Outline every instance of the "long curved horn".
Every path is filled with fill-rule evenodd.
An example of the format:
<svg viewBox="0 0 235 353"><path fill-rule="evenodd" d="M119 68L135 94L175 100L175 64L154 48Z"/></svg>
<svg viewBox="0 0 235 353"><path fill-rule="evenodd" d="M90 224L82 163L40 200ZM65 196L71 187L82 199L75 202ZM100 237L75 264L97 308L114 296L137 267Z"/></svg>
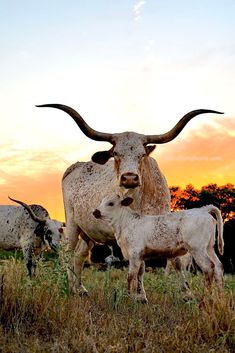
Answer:
<svg viewBox="0 0 235 353"><path fill-rule="evenodd" d="M179 121L171 130L164 134L158 135L145 135L145 144L154 143L162 144L170 141L177 137L178 135L189 121L194 117L200 114L209 113L220 114L224 114L224 113L212 110L202 109L197 109L199 110L194 110L188 113L182 117Z"/></svg>
<svg viewBox="0 0 235 353"><path fill-rule="evenodd" d="M50 107L62 110L63 111L70 115L85 135L94 140L99 141L105 141L109 142L113 144L114 142L112 138L114 134L108 133L100 132L93 129L87 124L77 111L70 107L65 105L59 104L46 104L42 105L36 105L36 107Z"/></svg>
<svg viewBox="0 0 235 353"><path fill-rule="evenodd" d="M45 224L46 220L42 219L35 215L35 214L32 210L30 206L23 202L12 198L8 196L9 199L17 203L18 203L24 207L28 212L33 220L37 222Z"/></svg>

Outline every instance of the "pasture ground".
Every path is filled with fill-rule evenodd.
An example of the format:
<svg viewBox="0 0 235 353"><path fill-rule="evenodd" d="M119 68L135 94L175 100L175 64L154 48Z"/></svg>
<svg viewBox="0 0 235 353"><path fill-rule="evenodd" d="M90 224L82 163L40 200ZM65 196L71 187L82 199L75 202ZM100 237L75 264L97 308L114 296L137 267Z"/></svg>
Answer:
<svg viewBox="0 0 235 353"><path fill-rule="evenodd" d="M186 303L182 298L176 276L173 274L165 278L162 269L148 271L145 275L145 287L149 301L149 305L142 305L131 301L126 292L126 278L127 270L118 270L114 269L104 272L99 271L95 268L85 268L83 275L83 280L86 287L89 291L89 297L73 296L69 294L65 265L61 267L57 258L51 261L39 260L36 277L31 281L27 278L22 260L14 258L0 262L0 352L9 353L132 353L235 353L235 277L231 275L225 275L225 297L221 300L207 301L204 308L199 309L199 299L202 293L202 278L200 274L196 275L189 274L188 278L196 299Z"/></svg>

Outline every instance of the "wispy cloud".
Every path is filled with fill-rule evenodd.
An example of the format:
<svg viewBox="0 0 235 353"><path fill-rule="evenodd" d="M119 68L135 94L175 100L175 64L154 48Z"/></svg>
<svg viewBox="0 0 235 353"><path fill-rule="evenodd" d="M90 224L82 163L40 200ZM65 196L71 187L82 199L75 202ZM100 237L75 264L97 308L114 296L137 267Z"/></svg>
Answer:
<svg viewBox="0 0 235 353"><path fill-rule="evenodd" d="M141 1L137 1L139 2L135 3L133 8L134 18L135 21L139 21L142 17L142 13L144 5L148 2L143 0Z"/></svg>
<svg viewBox="0 0 235 353"><path fill-rule="evenodd" d="M69 164L62 158L56 154L52 152L48 151L42 151L18 150L10 149L4 152L0 159L1 170L8 174L13 175L33 176L40 175L40 173L48 170L53 171L57 171L64 170Z"/></svg>

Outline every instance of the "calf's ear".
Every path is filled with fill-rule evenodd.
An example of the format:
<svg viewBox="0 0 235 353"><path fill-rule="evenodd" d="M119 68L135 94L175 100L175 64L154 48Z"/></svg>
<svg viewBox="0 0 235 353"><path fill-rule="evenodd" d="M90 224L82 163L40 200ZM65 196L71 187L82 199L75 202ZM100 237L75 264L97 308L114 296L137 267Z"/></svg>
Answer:
<svg viewBox="0 0 235 353"><path fill-rule="evenodd" d="M133 198L129 197L124 198L121 202L121 205L124 206L128 206L133 202Z"/></svg>

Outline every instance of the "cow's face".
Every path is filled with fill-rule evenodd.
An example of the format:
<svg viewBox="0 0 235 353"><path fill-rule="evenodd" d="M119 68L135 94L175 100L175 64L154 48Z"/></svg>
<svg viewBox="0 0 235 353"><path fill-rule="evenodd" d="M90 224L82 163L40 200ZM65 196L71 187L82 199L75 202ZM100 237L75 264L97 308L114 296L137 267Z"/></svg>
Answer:
<svg viewBox="0 0 235 353"><path fill-rule="evenodd" d="M50 219L47 219L44 228L44 240L47 245L48 246L52 249L56 251L57 251L60 245L61 241L61 236L63 231L62 227L59 227L58 222Z"/></svg>
<svg viewBox="0 0 235 353"><path fill-rule="evenodd" d="M111 197L107 197L102 200L101 203L98 208L94 210L93 215L95 218L104 220L108 221L112 221L115 217L119 217L119 212L125 205L125 207L131 205L132 201L134 200L130 197L125 197L123 198L118 195L114 195Z"/></svg>
<svg viewBox="0 0 235 353"><path fill-rule="evenodd" d="M155 149L155 145L145 146L143 142L143 135L138 134L133 132L127 132L119 134L115 134L115 142L111 150L102 152L98 152L91 158L94 162L103 164L107 162L110 157L114 157L114 164L116 173L118 180L118 186L127 189L134 189L141 185L141 164L145 158L147 158L151 152Z"/></svg>

